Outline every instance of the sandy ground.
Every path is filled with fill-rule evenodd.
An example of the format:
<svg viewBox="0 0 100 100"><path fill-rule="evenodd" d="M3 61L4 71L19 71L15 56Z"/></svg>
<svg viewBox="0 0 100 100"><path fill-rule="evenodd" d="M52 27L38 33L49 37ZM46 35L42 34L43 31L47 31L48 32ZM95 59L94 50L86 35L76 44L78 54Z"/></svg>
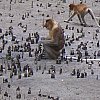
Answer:
<svg viewBox="0 0 100 100"><path fill-rule="evenodd" d="M98 60L93 61L92 67L89 70L89 65L84 60L82 63L75 60L66 64L65 60L64 62L63 60L61 64L56 64L56 60L44 60L38 61L38 65L34 64L34 52L32 52L33 57L29 57L27 52L26 52L23 59L20 59L22 69L27 63L32 69L33 67L33 76L25 78L22 72L22 78L18 80L18 76L14 76L11 81L10 77L9 79L10 71L4 72L3 71L3 76L0 76L0 83L1 89L0 100L17 100L16 97L16 89L19 85L20 88L21 98L20 100L50 100L46 97L39 97L38 95L40 88L42 93L40 94L53 96L54 98L59 97L59 100L100 100L100 68L98 64L99 59L100 57L97 57ZM10 26L14 27L13 28L13 33L16 38L19 42L19 44L24 44L26 39L29 35L29 33L31 34L37 32L39 33L40 37L46 37L48 32L45 28L42 27L43 19L53 18L58 22L59 22L65 32L65 36L71 37L70 38L66 43L68 43L72 36L73 32L75 34L75 38L81 35L83 33L77 33L77 29L81 30L83 28L83 32L85 35L85 37L79 39L79 41L75 41L69 46L65 47L67 56L70 56L70 50L74 50L75 51L75 55L73 56L77 57L76 51L77 47L81 42L85 43L89 43L87 45L88 52L92 59L93 57L94 51L98 52L99 49L100 51L100 47L97 47L97 43L100 39L100 29L98 28L90 16L90 15L85 16L86 21L89 25L93 25L93 27L84 27L80 26L78 19L75 17L72 19L74 20L69 23L65 23L64 21L68 18L69 14L68 9L68 4L72 3L74 1L72 0L67 0L66 3L62 3L62 1L58 0L23 0L22 1L22 3L19 3L20 0L12 0L11 4L10 5L10 0L0 0L0 27L3 31L0 35L5 34L6 30L7 32ZM93 10L96 17L100 17L100 2L98 2L98 3L93 0L86 0L86 2L92 9ZM87 73L87 78L78 78L75 76L71 76L71 71L72 73L73 68L78 69L82 72L86 71ZM5 58L7 51L8 46L14 45L14 44L11 40L11 36L10 35L6 36L5 35L5 40L9 41L8 42L4 49L2 53L0 53L0 58L4 57ZM52 75L48 74L48 69L52 66L50 65L54 65L56 68L55 79L51 79L51 76ZM8 83L3 83L2 79L4 78L8 78L9 83L11 84L11 88L7 87ZM19 27L18 24L21 22L23 26L27 26L27 31L23 32L24 28ZM29 12L29 16L23 20L22 21L22 16L26 14L26 17ZM37 44L31 44L31 46L34 50L37 46ZM5 91L7 91L10 97L5 97L4 95ZM38 66L41 65L41 70L36 71L36 67ZM12 52L12 55L14 58L16 54L22 54L18 52L17 53L13 52ZM98 34L97 39L95 39L96 30L99 30ZM31 94L27 94L29 87L31 87ZM62 74L58 74L61 67L63 71ZM7 63L6 59L4 64L3 62L3 64L6 69ZM81 2L78 0L74 0L75 4ZM84 54L84 50L80 50L83 54L83 59L85 58ZM91 69L95 72L92 76L91 74ZM51 5L51 7L46 6L49 2ZM44 70L44 74L42 74L43 70L46 65L46 70ZM0 39L0 44L2 47L2 42ZM2 64L2 59L0 59L0 63ZM66 29L66 25L68 25L68 29ZM74 27L74 30L71 30L72 27ZM60 14L57 14L59 10ZM98 80L96 79L98 74ZM33 1L33 8L32 5L32 1ZM40 7L41 2L42 6ZM44 14L44 17L41 15ZM23 40L22 42L22 38L23 36ZM46 16L49 15L49 17ZM11 22L12 19L12 24Z"/></svg>

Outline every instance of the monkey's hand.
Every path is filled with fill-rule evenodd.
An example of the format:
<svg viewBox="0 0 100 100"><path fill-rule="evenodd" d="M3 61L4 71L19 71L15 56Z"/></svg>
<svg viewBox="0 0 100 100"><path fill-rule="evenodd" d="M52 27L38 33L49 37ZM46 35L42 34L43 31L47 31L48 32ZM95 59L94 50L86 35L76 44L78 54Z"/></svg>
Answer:
<svg viewBox="0 0 100 100"><path fill-rule="evenodd" d="M50 40L52 39L48 36L46 37L42 37L41 40Z"/></svg>
<svg viewBox="0 0 100 100"><path fill-rule="evenodd" d="M63 22L70 23L68 22L70 21L66 20Z"/></svg>
<svg viewBox="0 0 100 100"><path fill-rule="evenodd" d="M46 44L50 44L51 40L42 40L38 43Z"/></svg>
<svg viewBox="0 0 100 100"><path fill-rule="evenodd" d="M57 43L52 41L53 40L43 40L39 42L42 44L50 46L48 45L53 46L55 45L56 47L58 44Z"/></svg>

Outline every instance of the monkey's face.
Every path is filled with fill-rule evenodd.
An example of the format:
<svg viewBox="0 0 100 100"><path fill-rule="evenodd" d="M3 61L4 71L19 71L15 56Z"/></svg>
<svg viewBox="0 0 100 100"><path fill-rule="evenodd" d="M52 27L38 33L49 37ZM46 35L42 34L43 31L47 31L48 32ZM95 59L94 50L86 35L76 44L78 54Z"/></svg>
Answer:
<svg viewBox="0 0 100 100"><path fill-rule="evenodd" d="M69 6L69 10L72 11L74 8L74 4L70 4Z"/></svg>
<svg viewBox="0 0 100 100"><path fill-rule="evenodd" d="M48 30L52 30L53 24L53 23L51 19L46 20L46 23L44 24L44 28L45 26Z"/></svg>

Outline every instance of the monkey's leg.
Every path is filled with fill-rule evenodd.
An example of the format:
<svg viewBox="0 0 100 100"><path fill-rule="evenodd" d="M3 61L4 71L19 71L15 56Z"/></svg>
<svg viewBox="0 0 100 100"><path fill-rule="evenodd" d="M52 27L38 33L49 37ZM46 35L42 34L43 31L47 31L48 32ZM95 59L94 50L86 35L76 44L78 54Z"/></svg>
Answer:
<svg viewBox="0 0 100 100"><path fill-rule="evenodd" d="M49 57L53 59L57 59L60 54L60 52L53 49L52 47L48 46L48 44L44 44L44 49L49 56ZM55 48L55 45L54 46Z"/></svg>
<svg viewBox="0 0 100 100"><path fill-rule="evenodd" d="M82 26L83 24L83 23L81 19L81 17L78 13L77 15L79 20L81 24Z"/></svg>
<svg viewBox="0 0 100 100"><path fill-rule="evenodd" d="M95 18L93 13L94 12L90 10L92 9L88 9L88 12L91 16L94 21Z"/></svg>
<svg viewBox="0 0 100 100"><path fill-rule="evenodd" d="M64 21L65 22L69 22L76 14L77 13L73 13L72 16L69 17L69 19Z"/></svg>
<svg viewBox="0 0 100 100"><path fill-rule="evenodd" d="M44 48L47 53L48 54L50 58L55 59L57 59L60 54L60 52L58 51L56 51L52 48L46 45L45 44L45 48Z"/></svg>
<svg viewBox="0 0 100 100"><path fill-rule="evenodd" d="M87 27L88 26L90 25L87 25L85 20L84 17L86 15L81 15L82 20L83 22L83 26Z"/></svg>
<svg viewBox="0 0 100 100"><path fill-rule="evenodd" d="M88 13L90 14L92 18L95 22L100 29L100 26L96 19L96 18L92 10L90 9L88 9Z"/></svg>

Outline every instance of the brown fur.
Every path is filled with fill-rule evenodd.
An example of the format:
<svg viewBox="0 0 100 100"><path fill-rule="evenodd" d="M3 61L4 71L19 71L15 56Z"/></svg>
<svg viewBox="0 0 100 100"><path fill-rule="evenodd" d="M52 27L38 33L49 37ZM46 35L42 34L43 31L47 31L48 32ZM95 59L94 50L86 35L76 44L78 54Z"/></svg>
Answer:
<svg viewBox="0 0 100 100"><path fill-rule="evenodd" d="M84 13L87 8L88 8L87 5L83 4L75 4L77 5L73 4L70 4L69 7L69 9L74 11L75 13L80 14Z"/></svg>
<svg viewBox="0 0 100 100"><path fill-rule="evenodd" d="M52 19L47 19L49 20L46 20L44 27L46 27L49 31L49 40L47 40L43 43L44 45L44 47L45 51L49 54L47 55L51 55L49 56L54 59L58 57L59 51L60 50L64 47L65 40L64 39L64 35L63 31L61 27L56 21Z"/></svg>
<svg viewBox="0 0 100 100"><path fill-rule="evenodd" d="M81 25L85 26L89 26L86 24L85 18L84 20L84 16L88 13L90 14L92 18L95 22L98 27L100 27L93 12L91 8L90 8L85 4L70 4L69 7L70 12L73 11L74 13L70 16L68 20L64 22L68 22L76 15L77 15L79 20L81 24Z"/></svg>

